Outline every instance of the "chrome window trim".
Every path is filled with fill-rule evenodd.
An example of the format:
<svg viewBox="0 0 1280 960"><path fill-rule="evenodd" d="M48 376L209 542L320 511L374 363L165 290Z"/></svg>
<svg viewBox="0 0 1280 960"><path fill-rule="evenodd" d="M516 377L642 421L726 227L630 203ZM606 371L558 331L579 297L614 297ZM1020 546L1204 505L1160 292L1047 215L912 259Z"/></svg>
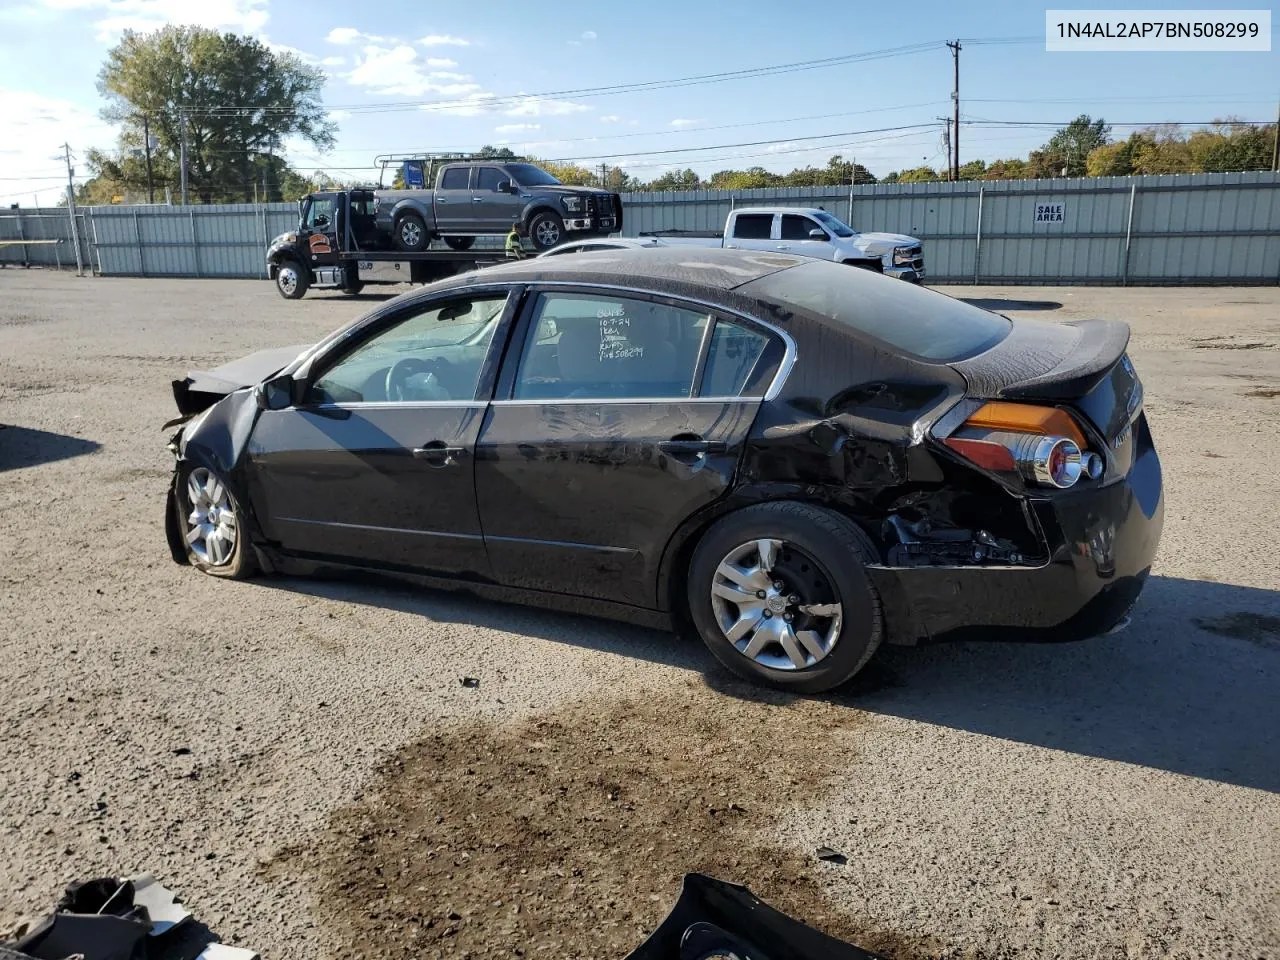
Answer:
<svg viewBox="0 0 1280 960"><path fill-rule="evenodd" d="M436 409L443 408L466 409L482 409L488 406L489 401L456 401L452 400L420 401L355 401L305 405L293 408L304 412L311 411L377 409Z"/></svg>
<svg viewBox="0 0 1280 960"><path fill-rule="evenodd" d="M762 397L735 396L714 397L684 397L592 398L534 398L493 400L490 405L511 406L554 406L577 405L658 404L743 403L757 404L762 402Z"/></svg>
<svg viewBox="0 0 1280 960"><path fill-rule="evenodd" d="M606 290L624 294L635 294L666 299L680 303L693 304L723 315L739 318L768 330L779 337L784 342L784 355L775 376L762 396L758 398L735 397L734 399L748 399L760 402L768 402L776 399L798 358L797 346L790 334L773 324L728 306L696 298L649 289L601 283L564 280L529 280L524 283L530 291L541 294L547 292L549 288L562 287ZM671 402L671 398L664 398L659 402Z"/></svg>

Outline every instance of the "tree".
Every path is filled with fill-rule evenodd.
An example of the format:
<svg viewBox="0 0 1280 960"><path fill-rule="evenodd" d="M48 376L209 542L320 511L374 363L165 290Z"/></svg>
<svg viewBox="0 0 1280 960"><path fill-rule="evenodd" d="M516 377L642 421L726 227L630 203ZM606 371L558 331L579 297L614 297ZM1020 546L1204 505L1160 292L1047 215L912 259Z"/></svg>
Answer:
<svg viewBox="0 0 1280 960"><path fill-rule="evenodd" d="M1042 148L1043 159L1042 165L1045 170L1057 169L1060 177L1062 169L1066 170L1066 176L1084 176L1086 172L1087 158L1092 151L1108 143L1110 138L1110 128L1101 117L1095 121L1088 114L1081 114L1065 127L1058 130Z"/></svg>
<svg viewBox="0 0 1280 960"><path fill-rule="evenodd" d="M1193 131L1187 141L1193 165L1197 171L1214 172L1270 169L1275 133L1275 125L1257 126L1243 123L1234 117L1216 121L1209 129Z"/></svg>
<svg viewBox="0 0 1280 960"><path fill-rule="evenodd" d="M937 181L942 179L937 171L927 165L909 170L905 170L899 173L897 178L897 182L928 182Z"/></svg>
<svg viewBox="0 0 1280 960"><path fill-rule="evenodd" d="M703 184L698 174L691 167L684 170L677 170L667 171L653 180L641 186L641 189L648 191L669 191L692 190L703 188Z"/></svg>
<svg viewBox="0 0 1280 960"><path fill-rule="evenodd" d="M741 171L727 170L714 173L707 184L712 189L733 190L757 189L763 187L780 186L785 178L758 165Z"/></svg>
<svg viewBox="0 0 1280 960"><path fill-rule="evenodd" d="M333 146L336 129L320 99L325 74L290 53L277 53L255 38L196 27L169 26L148 35L128 30L109 54L99 75L98 88L108 103L102 118L122 124L121 153L114 157L99 156L101 173L113 160L124 173L125 151L141 144L142 118L146 117L158 145L152 160L160 156L168 185L177 190L178 184L173 181L185 122L188 145L188 179L192 192L204 202L252 199L261 172L267 172L271 200L280 198L280 182L270 178L287 137L297 137L323 150Z"/></svg>
<svg viewBox="0 0 1280 960"><path fill-rule="evenodd" d="M960 167L959 176L959 180L973 180L984 179L986 171L986 164L984 160L971 160Z"/></svg>

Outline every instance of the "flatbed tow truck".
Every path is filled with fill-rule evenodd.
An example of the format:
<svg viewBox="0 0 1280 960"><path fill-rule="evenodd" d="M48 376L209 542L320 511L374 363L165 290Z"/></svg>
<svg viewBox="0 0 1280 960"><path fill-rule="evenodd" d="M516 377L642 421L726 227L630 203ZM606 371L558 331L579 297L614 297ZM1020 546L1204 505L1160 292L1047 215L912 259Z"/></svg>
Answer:
<svg viewBox="0 0 1280 960"><path fill-rule="evenodd" d="M389 238L379 234L374 221L375 199L373 189L359 188L312 193L299 201L299 224L296 230L281 234L271 241L266 252L268 272L282 298L301 299L309 288L337 289L348 295L358 294L367 284L427 283L507 259L504 249L428 249L414 252L392 249Z"/></svg>

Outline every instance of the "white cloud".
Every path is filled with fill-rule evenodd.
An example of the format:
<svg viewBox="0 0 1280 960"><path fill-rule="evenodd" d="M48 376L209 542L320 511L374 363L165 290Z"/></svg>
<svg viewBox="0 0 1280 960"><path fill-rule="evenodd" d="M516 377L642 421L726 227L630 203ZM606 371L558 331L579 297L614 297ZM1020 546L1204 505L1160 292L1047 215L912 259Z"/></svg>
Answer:
<svg viewBox="0 0 1280 960"><path fill-rule="evenodd" d="M333 67L345 65L346 61L345 57L339 56L330 56L324 58L320 61L322 65Z"/></svg>
<svg viewBox="0 0 1280 960"><path fill-rule="evenodd" d="M40 0L24 9L33 16L77 12L93 19L96 38L103 43L112 43L127 29L150 33L168 24L184 24L249 34L260 34L269 19L267 0L203 0L198 5L185 0Z"/></svg>
<svg viewBox="0 0 1280 960"><path fill-rule="evenodd" d="M336 27L331 30L325 39L330 43L340 45L348 45L356 43L362 40L372 41L380 38L369 36L352 27Z"/></svg>
<svg viewBox="0 0 1280 960"><path fill-rule="evenodd" d="M84 159L90 147L111 148L116 142L117 130L99 119L95 113L71 102L27 91L0 89L0 99L6 109L0 113L0 178L0 199L6 204L16 202L25 207L33 205L33 194L38 194L41 206L53 206L65 195L66 171L61 155L64 141L72 145L77 184L83 183L91 174ZM33 175L30 179L8 179Z"/></svg>
<svg viewBox="0 0 1280 960"><path fill-rule="evenodd" d="M305 63L314 66L319 65L323 62L319 57L292 46L277 43L266 40L266 46L276 54L290 54L296 57Z"/></svg>
<svg viewBox="0 0 1280 960"><path fill-rule="evenodd" d="M494 98L496 94L481 91L469 93L463 96L460 102L454 104L442 106L433 104L425 104L420 109L449 116L474 117L486 112L491 112L495 108L487 102Z"/></svg>
<svg viewBox="0 0 1280 960"><path fill-rule="evenodd" d="M353 69L344 75L346 80L354 86L365 87L377 94L408 96L420 96L431 94L454 97L479 91L481 87L465 74L429 70L430 58L420 58L413 46L402 43L393 46L366 44L355 58Z"/></svg>
<svg viewBox="0 0 1280 960"><path fill-rule="evenodd" d="M424 59L424 63L427 67L445 69L456 67L458 65L456 61L448 58L437 58L429 57Z"/></svg>
<svg viewBox="0 0 1280 960"><path fill-rule="evenodd" d="M531 96L524 96L503 111L506 116L523 117L560 116L589 111L589 106L569 101L553 100Z"/></svg>
<svg viewBox="0 0 1280 960"><path fill-rule="evenodd" d="M353 115L350 111L342 110L333 110L328 113L328 118L333 121L337 122L348 119Z"/></svg>
<svg viewBox="0 0 1280 960"><path fill-rule="evenodd" d="M431 34L418 39L416 43L424 47L445 46L457 46L464 47L470 45L470 41L456 36Z"/></svg>
<svg viewBox="0 0 1280 960"><path fill-rule="evenodd" d="M494 128L495 133L514 133L524 131L536 131L542 129L540 124L522 123L502 124Z"/></svg>
<svg viewBox="0 0 1280 960"><path fill-rule="evenodd" d="M677 118L670 121L670 125L674 127L683 127L695 125L700 122L700 120L683 118Z"/></svg>
<svg viewBox="0 0 1280 960"><path fill-rule="evenodd" d="M593 41L597 39L596 31L588 30L582 33L581 39L587 41Z"/></svg>
<svg viewBox="0 0 1280 960"><path fill-rule="evenodd" d="M619 122L621 118L619 116L610 114L599 117L599 122L610 123L614 123Z"/></svg>

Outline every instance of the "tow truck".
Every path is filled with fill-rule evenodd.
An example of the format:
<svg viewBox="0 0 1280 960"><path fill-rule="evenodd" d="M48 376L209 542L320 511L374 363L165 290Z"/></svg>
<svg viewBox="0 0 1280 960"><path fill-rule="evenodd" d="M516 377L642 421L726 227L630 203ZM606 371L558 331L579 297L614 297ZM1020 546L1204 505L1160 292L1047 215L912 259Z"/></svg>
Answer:
<svg viewBox="0 0 1280 960"><path fill-rule="evenodd" d="M268 272L282 298L301 299L309 288L330 288L354 296L369 284L427 283L507 259L502 248L458 250L446 249L411 251L392 249L391 239L377 230L375 223L375 191L370 187L312 193L299 201L299 226L270 241L266 253Z"/></svg>

